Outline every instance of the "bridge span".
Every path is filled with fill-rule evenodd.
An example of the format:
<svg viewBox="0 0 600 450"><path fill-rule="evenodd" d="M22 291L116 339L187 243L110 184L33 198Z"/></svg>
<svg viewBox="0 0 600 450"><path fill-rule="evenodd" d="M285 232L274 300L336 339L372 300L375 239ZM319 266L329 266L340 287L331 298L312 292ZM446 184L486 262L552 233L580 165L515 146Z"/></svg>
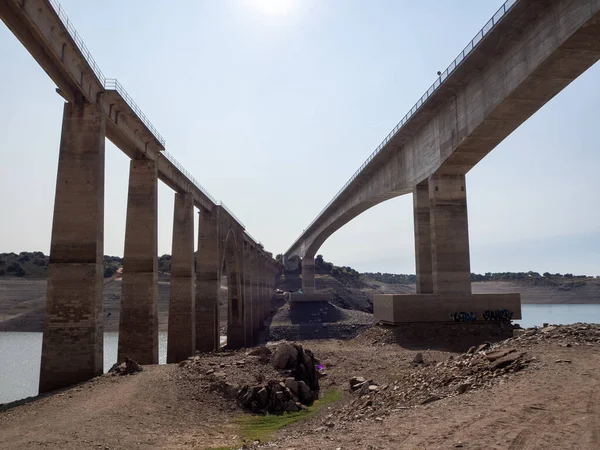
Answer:
<svg viewBox="0 0 600 450"><path fill-rule="evenodd" d="M600 0L508 0L419 100L284 254L285 265L302 260L303 293L314 293L314 257L325 240L337 230L366 210L388 199L412 192L413 198L417 294L430 294L430 298L471 298L470 266L465 175L488 153L545 104L600 59Z"/></svg>
<svg viewBox="0 0 600 450"><path fill-rule="evenodd" d="M229 286L227 343L229 347L238 348L254 345L264 319L268 316L274 284L280 268L269 252L245 230L243 223L222 203L215 200L165 149L165 141L118 81L105 77L57 0L0 0L0 18L56 84L58 94L65 98L52 231L40 379L40 393L59 388L103 374L103 259L105 152L106 137L131 158L127 209L118 350L119 360L127 356L143 364L158 364L157 180L161 180L175 191L168 335L167 362L178 362L199 351L217 351L220 345L218 296L221 275L225 267ZM199 210L197 261L194 265L194 206Z"/></svg>

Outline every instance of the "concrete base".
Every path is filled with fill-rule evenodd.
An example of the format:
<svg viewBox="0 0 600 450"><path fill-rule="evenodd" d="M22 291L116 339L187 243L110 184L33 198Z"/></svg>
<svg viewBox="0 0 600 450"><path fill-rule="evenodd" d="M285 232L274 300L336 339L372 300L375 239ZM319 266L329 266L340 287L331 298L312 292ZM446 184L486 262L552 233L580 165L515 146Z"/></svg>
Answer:
<svg viewBox="0 0 600 450"><path fill-rule="evenodd" d="M329 294L307 293L302 293L302 294L294 292L289 294L291 304L296 303L319 302L328 302L332 296Z"/></svg>
<svg viewBox="0 0 600 450"><path fill-rule="evenodd" d="M374 312L375 320L390 324L425 322L492 322L522 319L520 294L426 294L424 295L374 295Z"/></svg>

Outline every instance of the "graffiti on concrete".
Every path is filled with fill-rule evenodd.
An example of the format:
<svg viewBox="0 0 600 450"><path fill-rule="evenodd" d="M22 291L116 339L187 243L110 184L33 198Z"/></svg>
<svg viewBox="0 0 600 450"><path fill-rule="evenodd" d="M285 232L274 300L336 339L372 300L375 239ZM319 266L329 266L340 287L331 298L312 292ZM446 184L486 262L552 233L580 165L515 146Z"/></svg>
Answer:
<svg viewBox="0 0 600 450"><path fill-rule="evenodd" d="M485 321L511 321L513 314L513 312L506 309L499 309L497 310L487 310L483 313L483 317Z"/></svg>
<svg viewBox="0 0 600 450"><path fill-rule="evenodd" d="M456 312L450 314L451 318L456 322L469 322L476 321L477 319L475 314L471 312Z"/></svg>

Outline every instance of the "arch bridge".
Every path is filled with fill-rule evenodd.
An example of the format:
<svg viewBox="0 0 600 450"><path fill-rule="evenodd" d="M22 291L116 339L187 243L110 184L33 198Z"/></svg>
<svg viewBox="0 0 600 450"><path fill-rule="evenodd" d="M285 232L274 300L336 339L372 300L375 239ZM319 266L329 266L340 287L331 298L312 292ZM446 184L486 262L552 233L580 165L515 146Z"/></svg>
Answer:
<svg viewBox="0 0 600 450"><path fill-rule="evenodd" d="M296 258L302 258L303 292L314 293L314 257L325 240L341 227L368 209L386 200L405 194L413 194L417 293L469 297L471 291L465 174L488 153L540 108L600 59L600 1L594 0L508 0L420 99L284 254L284 264L291 266Z"/></svg>
<svg viewBox="0 0 600 450"><path fill-rule="evenodd" d="M257 342L259 328L269 312L273 287L280 268L269 252L245 230L244 226L225 205L215 200L165 149L165 141L118 81L105 77L57 0L0 0L0 18L56 84L58 94L65 98L52 230L40 378L40 393L60 388L103 374L103 254L105 155L105 137L131 158L130 165L118 349L119 360L127 356L143 364L158 364L157 184L159 179L175 191L167 362L178 362L197 351L219 350L219 318L218 295L223 266L227 268L229 282L228 347L250 346ZM199 210L198 249L194 268L194 207Z"/></svg>

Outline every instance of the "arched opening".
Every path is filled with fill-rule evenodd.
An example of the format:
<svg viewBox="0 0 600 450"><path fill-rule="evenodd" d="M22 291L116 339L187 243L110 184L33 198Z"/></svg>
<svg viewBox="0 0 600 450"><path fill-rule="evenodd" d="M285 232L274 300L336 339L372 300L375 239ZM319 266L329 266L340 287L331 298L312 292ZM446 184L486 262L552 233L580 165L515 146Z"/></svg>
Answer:
<svg viewBox="0 0 600 450"><path fill-rule="evenodd" d="M243 348L245 343L243 317L242 310L241 277L239 261L238 243L232 230L229 230L224 244L223 255L220 265L221 271L219 295L219 313L220 321L219 325L220 337L220 347L226 346L229 348Z"/></svg>

